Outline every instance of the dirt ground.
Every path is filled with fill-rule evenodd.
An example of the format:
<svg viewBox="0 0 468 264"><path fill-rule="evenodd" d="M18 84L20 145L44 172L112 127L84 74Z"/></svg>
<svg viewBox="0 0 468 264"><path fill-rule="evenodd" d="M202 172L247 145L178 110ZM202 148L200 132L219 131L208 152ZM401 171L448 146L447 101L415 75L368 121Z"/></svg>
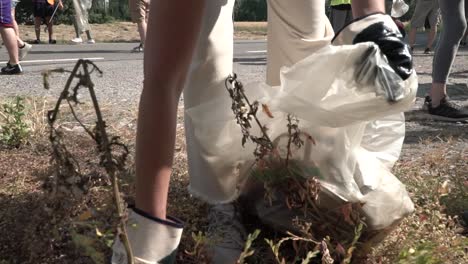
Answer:
<svg viewBox="0 0 468 264"><path fill-rule="evenodd" d="M36 117L36 132L25 146L17 148L0 147L0 264L36 263L107 263L117 221L109 177L100 165L95 144L64 109L60 123L68 149L78 161L83 177L88 179L89 188L87 194L79 199L69 195L53 195L54 166L51 162L51 148L44 119ZM449 263L460 264L467 260L467 230L458 214L467 207L468 172L468 140L465 127L448 124L444 124L436 129L430 130L431 123L418 122L421 133L414 126L407 138L401 158L393 171L406 185L416 206L416 212L409 217L390 235L386 241L378 246L367 261L358 263L397 263L403 253L410 256L399 263ZM203 263L197 253L193 235L207 230L206 205L191 196L187 191L188 180L183 125L183 119L179 117L174 168L171 186L169 212L185 221L185 230L178 257L178 263ZM133 171L134 136L136 116L134 111L113 111L111 106L106 106L104 112L111 135L119 135L130 151L126 167L120 174L123 198L130 204L133 200ZM265 245L256 245L262 253L247 263L274 263L272 253L265 253ZM93 113L89 104L85 104L77 111L86 124L92 124ZM445 181L450 186L441 189ZM418 258L429 262L416 262Z"/></svg>
<svg viewBox="0 0 468 264"><path fill-rule="evenodd" d="M91 32L94 39L98 42L139 42L139 37L136 25L130 22L112 22L114 23L100 24L91 24ZM266 39L266 22L235 22L235 39ZM69 43L71 39L75 37L74 29L72 25L64 25L62 24L53 26L54 38L60 43ZM35 33L33 25L20 25L20 36L26 41L32 41L36 39ZM43 42L48 41L48 33L44 32L44 25L41 28L41 39ZM83 35L84 39L87 36Z"/></svg>

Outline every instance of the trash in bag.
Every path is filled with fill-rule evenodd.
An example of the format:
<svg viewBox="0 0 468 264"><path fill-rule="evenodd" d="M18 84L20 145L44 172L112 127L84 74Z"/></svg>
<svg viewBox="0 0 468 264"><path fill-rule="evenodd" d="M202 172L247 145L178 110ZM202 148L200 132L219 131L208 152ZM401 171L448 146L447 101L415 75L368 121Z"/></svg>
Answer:
<svg viewBox="0 0 468 264"><path fill-rule="evenodd" d="M235 199L243 185L252 174L259 156L265 151L261 146L268 149L268 144L262 144L262 140L273 142L276 155L283 160L291 160L304 176L313 174L320 183L321 190L345 202L361 204L368 228L376 230L383 229L395 223L413 211L414 207L404 186L390 171L399 157L405 133L404 117L403 112L410 109L415 99L418 84L416 74L404 81L393 71L376 45L371 42L346 46L326 46L291 67L281 69L281 87L272 87L262 84L248 84L243 87L251 109L244 111L243 106L236 106L229 94L215 98L209 102L186 110L187 115L195 130L195 138L208 167L206 175L191 176L191 188L195 194L203 191L204 181L214 181L226 196L226 200ZM311 140L304 139L301 148L291 148L291 142L285 134L292 138L291 128L298 129ZM244 127L250 127L249 135L264 135L250 138L255 144L247 142L249 138L238 125L248 119ZM290 120L292 115L297 121L297 128L293 127ZM233 116L233 110L237 107L237 115ZM260 127L249 124L262 123Z"/></svg>

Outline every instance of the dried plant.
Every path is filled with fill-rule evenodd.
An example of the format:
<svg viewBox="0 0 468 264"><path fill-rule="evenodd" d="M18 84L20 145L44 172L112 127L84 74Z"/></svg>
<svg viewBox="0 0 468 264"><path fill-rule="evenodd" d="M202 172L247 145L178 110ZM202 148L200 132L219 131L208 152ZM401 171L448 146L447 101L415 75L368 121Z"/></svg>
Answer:
<svg viewBox="0 0 468 264"><path fill-rule="evenodd" d="M307 141L315 146L315 141L312 136L300 130L298 118L291 114L286 115L286 132L273 141L269 138L267 125L261 123L257 116L259 108L259 101L251 102L246 95L242 84L235 74L226 79L225 86L232 100L231 108L241 129L243 147L249 140L256 145L254 152L256 162L251 172L252 179L263 184L265 191L265 199L272 205L276 197L284 197L282 202L296 215L294 222L295 235L291 233L276 244L271 240L266 240L273 252L278 263L286 263L286 258L282 257L279 251L282 244L287 241L292 241L296 257L301 255L305 256L301 263L308 263L320 252L322 256L322 263L332 263L334 258L340 262L346 262L350 261L354 249L362 231L363 220L359 213L361 205L347 203L339 205L334 208L325 208L320 206L321 187L317 177L321 176L319 169L311 162L306 165L294 160L294 152L300 149ZM287 137L286 146L286 152L282 158L277 148L281 137ZM274 118L267 104L262 104L262 110L268 117ZM252 128L256 124L261 132L259 136L252 135ZM311 242L313 246L320 245L320 250L310 246ZM325 243L327 236L329 241Z"/></svg>
<svg viewBox="0 0 468 264"><path fill-rule="evenodd" d="M91 75L95 72L102 76L102 71L92 62L88 60L78 60L74 68L71 72L66 84L57 101L54 109L48 112L48 121L50 129L49 137L53 151L52 159L55 165L55 175L53 178L52 191L54 195L71 193L78 198L87 193L89 179L81 174L78 162L68 150L64 142L64 135L55 125L61 108L62 102L66 101L72 114L75 119L91 138L95 141L100 157L100 165L104 167L112 183L115 203L120 221L118 229L119 235L125 246L127 251L128 263L133 263L133 257L126 230L126 213L123 201L121 200L118 181L118 173L124 169L128 153L128 147L120 142L118 137L109 137L106 128L106 124L103 118L94 89L94 84L91 79ZM79 102L78 97L79 91L84 88L87 89L91 97L97 120L94 128L88 128L78 117L74 108ZM49 75L56 72L62 73L67 71L61 69L48 71L43 73L43 80L45 89L49 89ZM75 80L75 86L71 86Z"/></svg>
<svg viewBox="0 0 468 264"><path fill-rule="evenodd" d="M245 92L242 83L237 80L237 76L235 74L228 77L225 82L225 86L232 100L231 108L241 129L243 135L242 140L242 146L244 146L249 139L256 144L256 148L254 152L255 157L259 160L263 159L267 155L272 153L275 149L272 141L267 134L267 127L262 125L257 117L257 113L259 109L259 103L256 101L251 103L245 94ZM255 121L261 132L261 136L255 136L250 134L250 130L252 127L251 121Z"/></svg>

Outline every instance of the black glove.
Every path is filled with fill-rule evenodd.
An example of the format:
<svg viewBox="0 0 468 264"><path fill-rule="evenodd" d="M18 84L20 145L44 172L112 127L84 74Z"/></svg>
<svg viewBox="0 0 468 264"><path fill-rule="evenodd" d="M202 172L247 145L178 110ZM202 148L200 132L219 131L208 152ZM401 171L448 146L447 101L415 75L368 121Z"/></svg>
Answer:
<svg viewBox="0 0 468 264"><path fill-rule="evenodd" d="M402 36L400 31L395 23L389 15L379 13L375 13L355 20L346 26L337 33L332 41L332 45L347 45L365 42L373 42L377 44L384 55L387 57L388 63L399 76L405 81L413 72L413 68L412 57L409 46L400 39Z"/></svg>

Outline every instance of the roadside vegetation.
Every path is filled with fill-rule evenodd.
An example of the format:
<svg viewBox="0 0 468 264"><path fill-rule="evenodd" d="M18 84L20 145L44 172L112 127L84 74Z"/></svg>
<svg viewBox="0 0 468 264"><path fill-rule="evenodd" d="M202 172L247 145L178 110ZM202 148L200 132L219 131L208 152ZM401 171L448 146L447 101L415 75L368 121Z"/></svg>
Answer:
<svg viewBox="0 0 468 264"><path fill-rule="evenodd" d="M116 213L116 205L112 178L102 161L100 145L89 134L96 129L87 130L82 126L93 128L96 123L95 110L90 97L84 94L72 111L63 104L64 109L57 116L54 127L61 138L61 150L66 150L67 158L57 164L56 146L48 122L51 111L56 105L57 98L31 98L17 97L0 99L0 211L0 264L27 263L107 263L111 253L110 249L120 219ZM465 134L447 137L443 133L438 137L426 137L423 133L416 143L406 144L394 172L406 186L416 206L416 212L408 217L381 243L374 247L366 261L362 259L354 263L466 263L468 259L467 217L468 199L468 140ZM251 225L249 240L239 263L349 263L350 256L358 253L360 229L358 224L346 250L340 243L329 243L337 237L325 238L317 243L291 234L285 236L274 232L260 225ZM186 221L185 230L178 256L178 263L204 263L208 260L205 250L207 225L207 205L191 197L187 191L188 179L182 112L182 107L179 112L173 176L171 186L169 212ZM136 123L136 104L119 107L104 102L99 103L109 136L119 136L119 142L128 148L125 165L118 167L120 196L131 205L134 192L134 142ZM75 168L68 171L56 168ZM291 131L296 131L292 121ZM71 162L74 167L67 167ZM63 177L56 177L61 172ZM344 256L339 261L337 256Z"/></svg>

